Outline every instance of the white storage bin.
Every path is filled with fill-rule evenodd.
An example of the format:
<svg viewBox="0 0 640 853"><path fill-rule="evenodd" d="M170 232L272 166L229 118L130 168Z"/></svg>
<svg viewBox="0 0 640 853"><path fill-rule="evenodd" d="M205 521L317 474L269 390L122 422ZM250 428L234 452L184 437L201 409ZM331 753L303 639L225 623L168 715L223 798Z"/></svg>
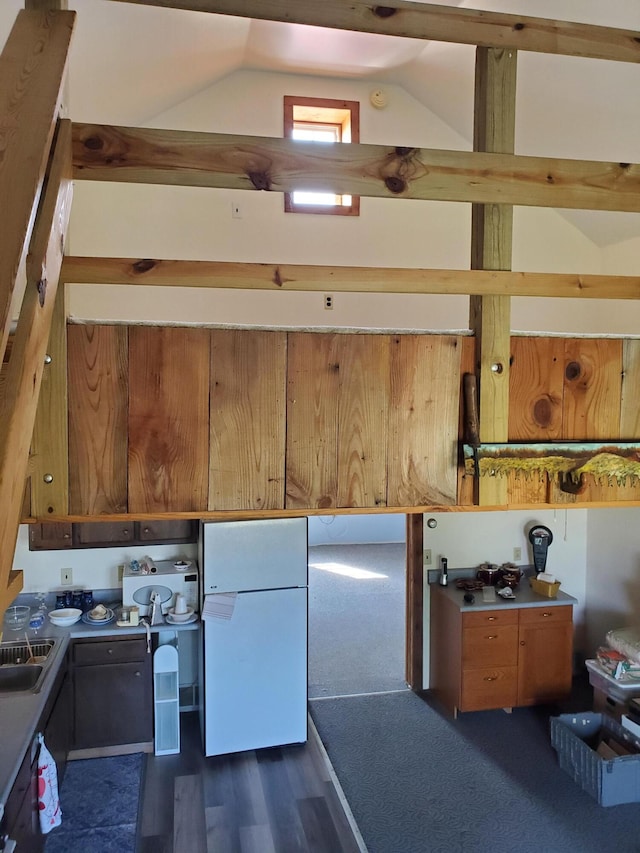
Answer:
<svg viewBox="0 0 640 853"><path fill-rule="evenodd" d="M179 696L179 675L178 652L174 646L167 644L159 646L154 654L153 666L154 678L154 751L156 755L174 754L180 752L180 719Z"/></svg>

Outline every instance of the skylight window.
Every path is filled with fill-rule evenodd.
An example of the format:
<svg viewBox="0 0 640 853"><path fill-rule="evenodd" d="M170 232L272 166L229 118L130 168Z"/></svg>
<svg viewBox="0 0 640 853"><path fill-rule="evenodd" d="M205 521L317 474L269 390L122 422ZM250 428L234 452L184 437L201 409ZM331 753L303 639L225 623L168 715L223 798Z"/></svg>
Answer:
<svg viewBox="0 0 640 853"><path fill-rule="evenodd" d="M359 141L359 102L285 96L284 101L284 136L295 139L331 144L355 142ZM292 193L285 194L285 211L306 213L342 215L359 215L359 197L322 192L309 188L302 187Z"/></svg>

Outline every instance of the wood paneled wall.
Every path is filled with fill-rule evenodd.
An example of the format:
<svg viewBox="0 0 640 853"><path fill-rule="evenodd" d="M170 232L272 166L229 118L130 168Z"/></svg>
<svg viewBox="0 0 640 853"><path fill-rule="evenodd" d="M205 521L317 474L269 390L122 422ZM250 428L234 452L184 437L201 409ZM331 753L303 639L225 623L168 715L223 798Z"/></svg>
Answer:
<svg viewBox="0 0 640 853"><path fill-rule="evenodd" d="M455 335L396 335L299 333L134 326L69 326L70 489L73 514L203 512L209 511L356 508L456 504L457 444L462 338Z"/></svg>
<svg viewBox="0 0 640 853"><path fill-rule="evenodd" d="M477 482L462 473L458 453L463 434L461 377L475 368L474 338L451 335L396 335L73 325L68 327L69 367L69 476L71 513L79 515L224 511L287 510L472 505ZM640 417L636 391L640 377L640 340L544 337L512 337L511 346L509 440L521 442L576 440L640 440ZM638 485L587 480L579 495L567 494L545 476L511 474L508 483L509 504L581 503L596 501L640 500Z"/></svg>

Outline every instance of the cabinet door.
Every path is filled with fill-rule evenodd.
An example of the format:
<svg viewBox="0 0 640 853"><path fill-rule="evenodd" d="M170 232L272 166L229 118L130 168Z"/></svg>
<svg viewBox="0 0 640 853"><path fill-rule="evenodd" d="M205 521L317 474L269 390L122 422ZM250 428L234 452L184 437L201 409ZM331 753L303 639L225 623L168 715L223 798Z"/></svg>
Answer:
<svg viewBox="0 0 640 853"><path fill-rule="evenodd" d="M29 526L29 549L34 551L47 550L67 549L72 547L72 527L71 523L64 523L50 522L41 524L33 524Z"/></svg>
<svg viewBox="0 0 640 853"><path fill-rule="evenodd" d="M140 522L138 528L138 538L140 542L185 542L196 541L197 537L197 530L196 523L190 519L175 519L171 520L157 520Z"/></svg>
<svg viewBox="0 0 640 853"><path fill-rule="evenodd" d="M150 666L145 662L139 662L77 667L74 673L74 745L76 749L92 748L130 743L148 742L153 739L151 672Z"/></svg>
<svg viewBox="0 0 640 853"><path fill-rule="evenodd" d="M74 545L87 547L106 546L121 543L130 543L134 541L134 522L82 522L74 525Z"/></svg>
<svg viewBox="0 0 640 853"><path fill-rule="evenodd" d="M557 700L568 695L571 689L572 664L573 627L571 619L571 608L558 607L525 609L521 610L519 637L518 678L518 705L529 705Z"/></svg>

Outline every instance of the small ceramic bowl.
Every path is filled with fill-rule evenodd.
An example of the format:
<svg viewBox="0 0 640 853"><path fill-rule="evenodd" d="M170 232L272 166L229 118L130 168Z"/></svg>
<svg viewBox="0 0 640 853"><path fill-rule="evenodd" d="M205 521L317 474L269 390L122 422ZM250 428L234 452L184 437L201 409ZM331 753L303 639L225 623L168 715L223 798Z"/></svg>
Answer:
<svg viewBox="0 0 640 853"><path fill-rule="evenodd" d="M49 618L53 625L60 627L68 627L79 621L82 615L82 611L77 608L65 608L51 611L49 614Z"/></svg>
<svg viewBox="0 0 640 853"><path fill-rule="evenodd" d="M182 613L176 613L174 608L169 609L168 613L173 621L178 622L184 622L188 621L192 618L194 611L193 607L188 606L186 612Z"/></svg>

